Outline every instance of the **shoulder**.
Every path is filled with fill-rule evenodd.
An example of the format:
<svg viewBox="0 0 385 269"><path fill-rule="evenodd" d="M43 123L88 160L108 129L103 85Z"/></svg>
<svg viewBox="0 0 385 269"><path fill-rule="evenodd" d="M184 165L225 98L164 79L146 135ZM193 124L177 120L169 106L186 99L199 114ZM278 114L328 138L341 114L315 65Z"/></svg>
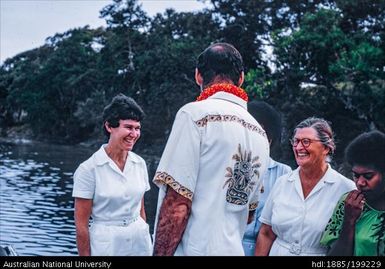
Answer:
<svg viewBox="0 0 385 269"><path fill-rule="evenodd" d="M289 166L290 170L288 172L278 177L276 181L277 188L286 188L287 186L292 184L298 176L298 169L294 170L291 170L291 169Z"/></svg>
<svg viewBox="0 0 385 269"><path fill-rule="evenodd" d="M337 202L336 207L337 208L338 208L342 205L344 205L346 198L348 195L352 190L348 190L350 191L347 191L343 193L340 196Z"/></svg>
<svg viewBox="0 0 385 269"><path fill-rule="evenodd" d="M357 188L353 180L349 179L340 173L338 172L330 166L329 165L330 172L328 175L328 179L338 182L339 186L343 186L349 189L349 191Z"/></svg>
<svg viewBox="0 0 385 269"><path fill-rule="evenodd" d="M178 110L177 115L182 114L190 114L198 112L204 110L206 110L207 104L206 105L207 100L203 100L205 101L198 101L200 102L194 101L195 102L190 102L184 105Z"/></svg>
<svg viewBox="0 0 385 269"><path fill-rule="evenodd" d="M190 115L192 119L197 120L195 119L201 118L207 116L235 116L242 119L253 122L254 123L258 123L247 110L246 108L232 102L220 99L212 98L214 99L208 99L200 101L196 101L188 103L181 107L176 115L186 114Z"/></svg>
<svg viewBox="0 0 385 269"><path fill-rule="evenodd" d="M134 152L132 151L130 151L129 154L131 160L135 163L145 164L146 163L144 159L140 156Z"/></svg>
<svg viewBox="0 0 385 269"><path fill-rule="evenodd" d="M95 170L97 166L94 160L94 156L91 156L90 158L80 164L74 173L73 178L76 185L77 181L78 183L83 182L94 182L95 180Z"/></svg>
<svg viewBox="0 0 385 269"><path fill-rule="evenodd" d="M86 160L81 163L76 170L75 173L90 171L94 169L97 165L96 159L96 153L98 152L96 152Z"/></svg>
<svg viewBox="0 0 385 269"><path fill-rule="evenodd" d="M177 116L181 117L182 116L188 116L195 120L199 119L205 116L214 114L218 114L220 113L219 106L214 102L217 100L206 99L208 100L190 102L186 104L180 108L177 114Z"/></svg>
<svg viewBox="0 0 385 269"><path fill-rule="evenodd" d="M284 172L281 174L285 174L288 173L292 171L291 167L283 163L272 160L274 161L277 168L277 170Z"/></svg>
<svg viewBox="0 0 385 269"><path fill-rule="evenodd" d="M91 172L96 169L99 165L103 165L104 163L108 162L107 157L106 159L106 154L103 147L104 145L100 148L100 149L93 153L88 159L81 163L75 172Z"/></svg>
<svg viewBox="0 0 385 269"><path fill-rule="evenodd" d="M330 172L329 176L336 178L338 178L340 181L345 182L351 182L353 181L349 179L337 171L329 165Z"/></svg>
<svg viewBox="0 0 385 269"><path fill-rule="evenodd" d="M194 115L200 111L202 111L203 110L199 108L198 103L200 102L190 102L181 107L177 112L175 117L175 121L182 121L185 123L186 119L193 119Z"/></svg>
<svg viewBox="0 0 385 269"><path fill-rule="evenodd" d="M349 191L343 194L342 195L339 201L339 203L344 202L346 198L351 191Z"/></svg>

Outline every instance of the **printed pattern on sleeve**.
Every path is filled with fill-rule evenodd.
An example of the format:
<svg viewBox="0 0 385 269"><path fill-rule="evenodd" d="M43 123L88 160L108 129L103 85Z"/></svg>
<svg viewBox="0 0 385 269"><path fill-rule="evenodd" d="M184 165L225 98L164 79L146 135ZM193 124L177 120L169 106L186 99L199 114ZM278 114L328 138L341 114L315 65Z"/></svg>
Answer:
<svg viewBox="0 0 385 269"><path fill-rule="evenodd" d="M179 194L192 201L193 196L193 192L187 188L182 185L178 182L170 175L165 172L158 172L155 174L154 181L155 182L156 182L164 184L169 186L173 189Z"/></svg>

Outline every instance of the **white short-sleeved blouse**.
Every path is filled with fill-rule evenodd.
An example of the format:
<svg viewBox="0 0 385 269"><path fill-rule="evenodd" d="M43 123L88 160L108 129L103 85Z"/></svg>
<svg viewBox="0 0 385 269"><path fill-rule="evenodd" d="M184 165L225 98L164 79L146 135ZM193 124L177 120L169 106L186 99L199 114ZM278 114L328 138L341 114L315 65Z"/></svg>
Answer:
<svg viewBox="0 0 385 269"><path fill-rule="evenodd" d="M87 160L81 164L75 172L74 177L73 197L89 199L93 199L92 218L95 221L131 219L139 216L141 207L141 201L145 192L150 189L147 170L145 162L141 157L133 152L129 152L123 173L117 166L107 155L104 148L107 145L104 145Z"/></svg>
<svg viewBox="0 0 385 269"><path fill-rule="evenodd" d="M327 249L319 244L323 232L341 195L356 188L354 182L348 179L334 170L329 164L327 171L308 196L304 199L302 188L299 176L299 168L288 174L284 175L278 179L266 202L259 220L263 223L270 225L277 237L273 244L269 254L271 256L314 255L325 255Z"/></svg>
<svg viewBox="0 0 385 269"><path fill-rule="evenodd" d="M106 153L103 146L87 160L81 164L75 172L74 177L73 197L92 199L93 203L91 216L92 222L90 229L90 239L91 255L104 256L151 255L152 251L152 246L148 224L140 217L141 203L144 193L150 189L145 161L141 157L130 151L126 161L125 166L122 172Z"/></svg>

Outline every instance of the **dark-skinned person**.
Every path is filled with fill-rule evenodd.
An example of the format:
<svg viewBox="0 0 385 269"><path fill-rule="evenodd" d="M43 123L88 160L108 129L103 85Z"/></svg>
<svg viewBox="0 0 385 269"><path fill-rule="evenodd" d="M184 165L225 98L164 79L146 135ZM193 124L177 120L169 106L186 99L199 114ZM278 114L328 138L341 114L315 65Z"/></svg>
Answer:
<svg viewBox="0 0 385 269"><path fill-rule="evenodd" d="M103 129L108 139L108 143L103 145L87 160L80 164L74 174L73 198L75 196L75 216L77 248L80 256L147 256L152 255L152 245L144 207L144 193L150 189L146 164L143 158L131 151L141 135L141 121L144 117L144 113L141 108L132 98L119 94L112 99L111 103L104 108L103 115Z"/></svg>
<svg viewBox="0 0 385 269"><path fill-rule="evenodd" d="M341 195L356 188L354 182L334 170L329 164L331 155L335 149L335 144L331 127L325 119L312 117L304 120L295 127L291 141L293 151L298 168L288 174L284 175L278 179L266 202L259 219L262 223L257 239L255 255L260 256L325 256L328 249L320 244L320 239L325 228Z"/></svg>
<svg viewBox="0 0 385 269"><path fill-rule="evenodd" d="M384 178L385 166L385 134L379 131L370 131L362 134L356 137L347 147L345 151L345 159L352 168L353 179L357 187L357 189L343 195L339 201L321 239L321 244L328 246L330 249L327 255L334 256L385 256L385 182Z"/></svg>
<svg viewBox="0 0 385 269"><path fill-rule="evenodd" d="M196 101L186 104L178 111L169 137L154 178L154 183L159 186L158 204L155 227L154 255L169 256L202 256L206 255L217 256L244 255L242 239L247 223L249 212L255 210L261 188L260 176L265 172L269 158L269 145L265 132L257 121L247 111L248 96L241 87L244 77L242 56L234 47L227 43L215 43L203 51L198 57L195 75L195 79L202 91Z"/></svg>
<svg viewBox="0 0 385 269"><path fill-rule="evenodd" d="M262 176L261 178L263 185L263 191L260 196L259 202L252 222L248 225L243 238L243 245L246 256L254 256L256 240L261 224L258 220L260 216L266 200L278 177L291 172L291 168L287 165L276 161L270 157L267 170ZM259 122L266 132L270 146L270 153L273 147L279 146L281 137L282 127L282 122L280 113L275 108L263 101L253 101L248 103L248 112Z"/></svg>

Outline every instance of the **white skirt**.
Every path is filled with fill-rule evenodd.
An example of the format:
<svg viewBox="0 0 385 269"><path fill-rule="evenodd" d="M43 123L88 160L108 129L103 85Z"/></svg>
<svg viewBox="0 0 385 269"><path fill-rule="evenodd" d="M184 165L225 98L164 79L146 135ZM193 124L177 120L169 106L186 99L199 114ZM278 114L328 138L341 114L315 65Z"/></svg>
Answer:
<svg viewBox="0 0 385 269"><path fill-rule="evenodd" d="M90 234L91 256L151 256L153 248L149 231L149 225L139 216L135 221L127 225L114 225L109 223L97 222L91 224L90 230Z"/></svg>

